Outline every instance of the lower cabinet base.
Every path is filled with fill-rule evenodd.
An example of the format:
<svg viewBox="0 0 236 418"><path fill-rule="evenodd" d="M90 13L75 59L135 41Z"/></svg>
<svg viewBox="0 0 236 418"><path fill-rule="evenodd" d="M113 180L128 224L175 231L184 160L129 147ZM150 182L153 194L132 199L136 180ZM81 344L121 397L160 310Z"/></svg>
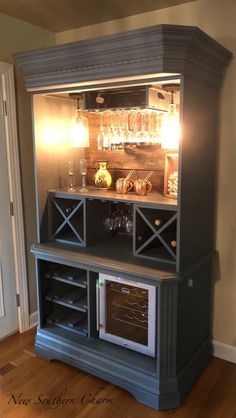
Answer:
<svg viewBox="0 0 236 418"><path fill-rule="evenodd" d="M177 376L169 376L164 378L158 377L158 367L156 372L146 372L145 368L142 370L120 361L120 358L115 359L108 355L101 356L101 353L96 353L96 347L92 349L93 341L91 341L91 349L81 346L81 344L73 342L63 336L56 335L48 330L38 329L36 340L36 352L38 356L48 361L59 360L78 368L88 373L96 376L113 384L121 387L131 393L137 401L152 408L162 410L179 407L184 399L207 364L212 354L212 345L210 339L206 339L195 352Z"/></svg>

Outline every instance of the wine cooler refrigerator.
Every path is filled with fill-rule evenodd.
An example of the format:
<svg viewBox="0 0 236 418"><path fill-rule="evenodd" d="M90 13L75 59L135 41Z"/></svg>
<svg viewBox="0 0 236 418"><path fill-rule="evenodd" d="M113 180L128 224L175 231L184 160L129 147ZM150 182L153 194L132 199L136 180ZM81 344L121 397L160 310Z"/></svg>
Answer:
<svg viewBox="0 0 236 418"><path fill-rule="evenodd" d="M145 354L154 357L155 355L155 348L156 328L155 323L156 319L156 288L153 286L100 273L97 289L97 304L98 310L97 315L99 331L99 338Z"/></svg>

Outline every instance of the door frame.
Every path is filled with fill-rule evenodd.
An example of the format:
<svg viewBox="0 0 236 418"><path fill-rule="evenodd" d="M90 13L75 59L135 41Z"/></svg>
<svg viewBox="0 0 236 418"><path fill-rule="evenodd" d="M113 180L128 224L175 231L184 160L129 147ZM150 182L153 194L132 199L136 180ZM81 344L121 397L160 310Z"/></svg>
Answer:
<svg viewBox="0 0 236 418"><path fill-rule="evenodd" d="M20 304L18 307L18 315L19 331L23 332L29 329L30 324L29 317L29 309L28 288L26 262L26 252L24 232L24 225L22 199L21 186L21 179L19 154L17 128L16 107L14 76L14 72L13 65L8 63L0 62L0 69L2 89L3 99L2 108L5 124L5 135L7 155L7 161L9 184L9 196L10 194L9 210L12 201L13 213L11 217L13 245L13 253L14 265L16 288L16 292L19 296Z"/></svg>

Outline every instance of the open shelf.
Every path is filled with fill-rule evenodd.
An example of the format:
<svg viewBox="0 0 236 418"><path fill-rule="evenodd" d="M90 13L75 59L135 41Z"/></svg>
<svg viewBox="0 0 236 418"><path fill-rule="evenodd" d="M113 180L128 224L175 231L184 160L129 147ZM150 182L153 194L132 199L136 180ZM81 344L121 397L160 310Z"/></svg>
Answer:
<svg viewBox="0 0 236 418"><path fill-rule="evenodd" d="M158 193L151 192L144 196L140 196L131 191L127 194L119 194L115 191L111 190L102 190L97 188L93 186L88 186L88 192L82 193L78 191L72 192L65 191L67 190L57 189L49 190L49 193L51 193L56 197L61 197L73 199L73 198L77 199L82 198L97 199L106 200L135 203L145 204L156 205L163 209L175 210L177 207L177 201L173 199L168 198Z"/></svg>

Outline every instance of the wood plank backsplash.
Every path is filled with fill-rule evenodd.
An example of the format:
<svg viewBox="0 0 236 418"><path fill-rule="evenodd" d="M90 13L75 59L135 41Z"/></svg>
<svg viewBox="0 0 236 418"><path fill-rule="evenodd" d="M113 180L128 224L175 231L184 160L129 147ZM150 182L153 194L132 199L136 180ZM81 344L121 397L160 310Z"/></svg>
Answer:
<svg viewBox="0 0 236 418"><path fill-rule="evenodd" d="M134 178L138 177L143 178L152 170L154 172L150 180L152 181L154 191L163 192L164 182L165 151L157 147L143 147L126 150L101 151L97 149L97 138L100 127L100 116L95 114L86 114L89 120L90 140L90 147L85 149L85 157L88 161L88 184L93 184L93 177L98 168L98 161L101 160L108 161L108 167L113 179L113 189L115 186L115 182L117 178L126 176L131 168L136 170Z"/></svg>

